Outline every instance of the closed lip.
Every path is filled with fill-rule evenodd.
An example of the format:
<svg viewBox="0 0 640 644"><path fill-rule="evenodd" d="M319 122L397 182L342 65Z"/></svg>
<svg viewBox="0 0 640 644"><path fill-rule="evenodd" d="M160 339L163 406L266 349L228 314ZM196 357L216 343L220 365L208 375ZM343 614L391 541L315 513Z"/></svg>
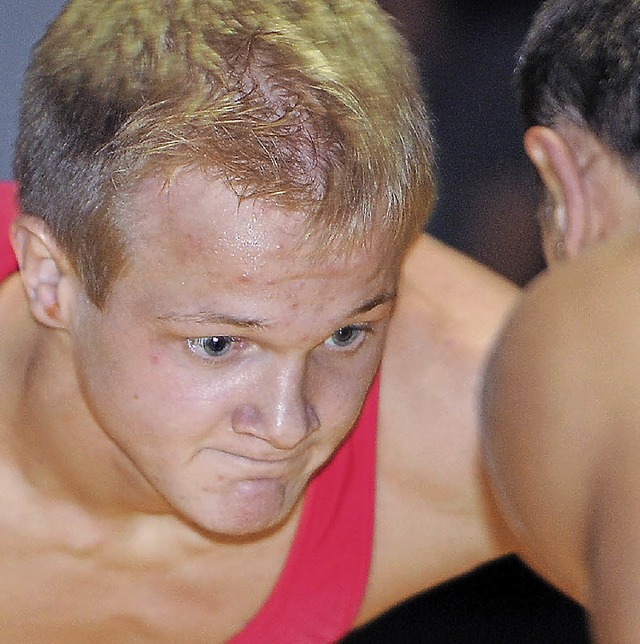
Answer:
<svg viewBox="0 0 640 644"><path fill-rule="evenodd" d="M285 456L277 454L248 454L238 453L223 449L213 448L207 448L227 456L245 461L263 464L282 464L290 462L294 458L295 454L288 454Z"/></svg>

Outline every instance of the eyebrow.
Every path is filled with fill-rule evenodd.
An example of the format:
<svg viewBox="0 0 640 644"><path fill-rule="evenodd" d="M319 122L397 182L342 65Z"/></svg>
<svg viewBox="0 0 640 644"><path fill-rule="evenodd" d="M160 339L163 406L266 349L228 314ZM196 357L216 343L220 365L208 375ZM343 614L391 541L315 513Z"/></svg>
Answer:
<svg viewBox="0 0 640 644"><path fill-rule="evenodd" d="M200 311L193 313L176 313L172 312L157 316L160 321L183 323L208 324L213 325L217 324L235 326L241 328L249 328L262 329L269 325L266 320L246 318L225 314L206 311Z"/></svg>
<svg viewBox="0 0 640 644"><path fill-rule="evenodd" d="M351 312L347 317L353 317L370 311L382 305L395 300L397 296L397 291L394 291L388 292L384 292L361 305Z"/></svg>
<svg viewBox="0 0 640 644"><path fill-rule="evenodd" d="M270 325L266 319L248 318L226 314L207 311L199 311L192 313L183 313L171 312L164 314L158 315L158 320L163 321L179 323L187 323L234 326L240 328L263 329ZM397 295L396 291L382 293L367 301L350 312L345 317L349 318L364 314L380 306L396 299Z"/></svg>

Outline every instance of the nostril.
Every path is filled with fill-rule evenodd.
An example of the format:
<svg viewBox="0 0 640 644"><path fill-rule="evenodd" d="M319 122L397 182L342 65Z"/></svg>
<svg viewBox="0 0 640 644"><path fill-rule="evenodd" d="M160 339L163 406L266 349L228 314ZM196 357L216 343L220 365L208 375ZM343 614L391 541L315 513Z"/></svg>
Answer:
<svg viewBox="0 0 640 644"><path fill-rule="evenodd" d="M312 433L317 430L320 426L320 420L313 405L309 404L306 407L307 424L308 428L308 434Z"/></svg>
<svg viewBox="0 0 640 644"><path fill-rule="evenodd" d="M232 429L239 434L262 435L261 426L263 423L261 415L258 409L252 405L246 404L236 408L232 416Z"/></svg>

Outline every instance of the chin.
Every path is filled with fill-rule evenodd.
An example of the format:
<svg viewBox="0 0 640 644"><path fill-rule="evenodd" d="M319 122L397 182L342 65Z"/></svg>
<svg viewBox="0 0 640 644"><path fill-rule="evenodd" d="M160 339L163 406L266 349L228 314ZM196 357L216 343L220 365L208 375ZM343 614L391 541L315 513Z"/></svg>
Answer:
<svg viewBox="0 0 640 644"><path fill-rule="evenodd" d="M285 522L290 515L300 495L292 494L286 483L273 479L244 480L235 484L223 494L217 493L215 499L206 499L196 507L184 508L184 515L205 532L225 538L248 538L272 531Z"/></svg>

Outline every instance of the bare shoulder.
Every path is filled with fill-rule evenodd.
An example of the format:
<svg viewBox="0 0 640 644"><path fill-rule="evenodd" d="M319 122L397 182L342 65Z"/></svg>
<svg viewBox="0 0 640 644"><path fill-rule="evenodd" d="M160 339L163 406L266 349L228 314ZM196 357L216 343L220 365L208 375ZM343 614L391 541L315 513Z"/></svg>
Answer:
<svg viewBox="0 0 640 644"><path fill-rule="evenodd" d="M370 599L380 587L385 589L376 599L380 602L400 599L466 570L497 554L497 547L491 542L488 514L478 467L477 446L476 398L481 367L488 348L517 295L517 289L508 282L474 261L425 235L415 246L405 262L397 306L390 328L382 366L379 438L378 526Z"/></svg>
<svg viewBox="0 0 640 644"><path fill-rule="evenodd" d="M424 236L415 246L405 262L396 312L391 326L383 363L383 404L389 403L397 417L398 407L402 408L411 401L418 402L425 397L425 385L429 385L429 398L433 397L436 389L441 390L447 404L453 399L460 400L461 395L473 393L463 388L458 378L466 376L465 382L473 381L477 375L477 369L516 299L519 291L509 282L473 260L430 237ZM446 389L448 376L455 376L455 382L451 382L454 391Z"/></svg>
<svg viewBox="0 0 640 644"><path fill-rule="evenodd" d="M640 450L627 448L638 443L640 420L637 387L640 380L640 336L637 332L637 322L640 317L640 291L637 284L640 271L640 241L634 236L603 245L577 260L549 271L531 285L503 331L489 365L483 399L483 440L494 483L514 528L530 548L530 562L565 590L584 601L587 583L588 538L598 499L593 490L603 490L602 482L623 472L620 459L640 458Z"/></svg>
<svg viewBox="0 0 640 644"><path fill-rule="evenodd" d="M422 324L426 321L432 325L440 324L444 330L456 333L465 328L473 333L468 340L484 342L484 334L494 334L496 318L501 319L519 290L503 277L462 253L429 236L424 235L418 240L405 260L401 283L401 293L398 313L401 320Z"/></svg>
<svg viewBox="0 0 640 644"><path fill-rule="evenodd" d="M426 235L419 240L406 260L400 286L399 300L390 329L383 362L382 409L387 422L421 426L438 408L449 413L462 402L473 402L475 398L475 382L487 352L518 295L518 289L505 279L471 259Z"/></svg>

